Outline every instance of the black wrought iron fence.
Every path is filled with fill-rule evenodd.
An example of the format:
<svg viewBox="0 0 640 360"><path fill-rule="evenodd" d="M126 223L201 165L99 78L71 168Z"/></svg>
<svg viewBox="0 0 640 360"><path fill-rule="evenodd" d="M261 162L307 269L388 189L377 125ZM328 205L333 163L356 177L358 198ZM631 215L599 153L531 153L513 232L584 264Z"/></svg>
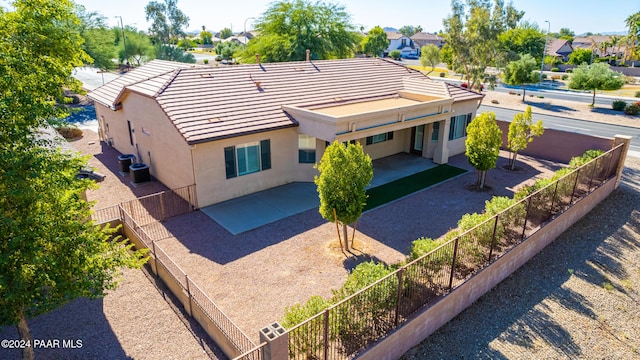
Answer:
<svg viewBox="0 0 640 360"><path fill-rule="evenodd" d="M353 295L331 306L323 312L288 330L289 340L289 354L291 359L338 359L351 358L363 349L385 336L418 310L432 304L511 249L524 241L547 223L605 183L614 179L623 148L618 146L545 186L480 224L456 237Z"/></svg>

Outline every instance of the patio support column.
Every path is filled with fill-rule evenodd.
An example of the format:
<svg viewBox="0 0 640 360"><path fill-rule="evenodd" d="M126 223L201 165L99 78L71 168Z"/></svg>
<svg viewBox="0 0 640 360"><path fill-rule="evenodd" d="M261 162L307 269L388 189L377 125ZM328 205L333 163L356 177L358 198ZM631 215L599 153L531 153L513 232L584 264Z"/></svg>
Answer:
<svg viewBox="0 0 640 360"><path fill-rule="evenodd" d="M448 163L448 159L449 153L448 147L449 129L451 121L450 118L448 118L439 122L438 142L437 142L433 158L434 163L440 164L444 164Z"/></svg>

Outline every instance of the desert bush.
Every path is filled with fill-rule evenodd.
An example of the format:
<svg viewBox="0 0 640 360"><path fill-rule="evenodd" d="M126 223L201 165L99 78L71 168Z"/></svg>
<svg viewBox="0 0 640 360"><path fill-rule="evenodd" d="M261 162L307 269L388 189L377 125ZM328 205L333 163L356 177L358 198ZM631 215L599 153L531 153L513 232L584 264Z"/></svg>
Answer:
<svg viewBox="0 0 640 360"><path fill-rule="evenodd" d="M493 222L490 221L486 223L485 222L492 217L490 214L482 213L482 214L475 213L471 214L464 214L458 223L458 226L463 233L471 229L475 228L472 233L472 235L481 246L490 246L493 238Z"/></svg>
<svg viewBox="0 0 640 360"><path fill-rule="evenodd" d="M542 75L542 79L547 79L548 77L548 75L543 73Z"/></svg>
<svg viewBox="0 0 640 360"><path fill-rule="evenodd" d="M209 59L204 59L203 62L205 65L209 63Z"/></svg>
<svg viewBox="0 0 640 360"><path fill-rule="evenodd" d="M74 126L64 126L56 129L61 136L68 140L77 138L82 136L82 130Z"/></svg>
<svg viewBox="0 0 640 360"><path fill-rule="evenodd" d="M573 169L577 168L583 165L596 158L604 153L604 151L597 149L591 149L584 152L582 156L577 156L572 158L569 163L569 167Z"/></svg>
<svg viewBox="0 0 640 360"><path fill-rule="evenodd" d="M630 115L638 115L639 112L640 114L640 104L638 103L634 103L629 105L625 108L625 114Z"/></svg>
<svg viewBox="0 0 640 360"><path fill-rule="evenodd" d="M634 95L636 98L640 98L640 91L636 91Z"/></svg>
<svg viewBox="0 0 640 360"><path fill-rule="evenodd" d="M399 60L401 57L401 52L398 50L393 50L389 53L389 57L390 57L395 60Z"/></svg>
<svg viewBox="0 0 640 360"><path fill-rule="evenodd" d="M409 254L409 259L414 260L432 251L442 244L444 242L434 240L430 238L426 237L422 237L413 241Z"/></svg>
<svg viewBox="0 0 640 360"><path fill-rule="evenodd" d="M568 73L572 73L572 70L574 69L568 68L570 69L566 69L565 72Z"/></svg>
<svg viewBox="0 0 640 360"><path fill-rule="evenodd" d="M560 72L560 69L556 67L552 68L549 70L552 72Z"/></svg>
<svg viewBox="0 0 640 360"><path fill-rule="evenodd" d="M439 74L439 78L440 77L444 78L445 77L445 73L444 72L440 72Z"/></svg>
<svg viewBox="0 0 640 360"><path fill-rule="evenodd" d="M330 303L318 295L314 295L303 305L298 303L290 307L285 307L285 314L280 324L286 329L290 329L314 316L329 307ZM312 331L304 331L307 329L301 329L302 331L296 332L295 336L290 336L289 355L293 358L297 354L305 354L307 358L313 358L318 352L322 350L323 342L323 338L318 336ZM317 320L322 322L322 319Z"/></svg>
<svg viewBox="0 0 640 360"><path fill-rule="evenodd" d="M557 81L561 79L561 75L552 75L551 78L553 81Z"/></svg>
<svg viewBox="0 0 640 360"><path fill-rule="evenodd" d="M612 102L612 106L613 110L620 111L624 111L627 105L627 103L626 102L622 100L617 99Z"/></svg>
<svg viewBox="0 0 640 360"><path fill-rule="evenodd" d="M635 77L631 76L623 75L623 79L625 83L625 84L629 84L631 85L635 84L636 80Z"/></svg>
<svg viewBox="0 0 640 360"><path fill-rule="evenodd" d="M563 74L561 78L563 81L568 79L569 77L569 75L567 74Z"/></svg>

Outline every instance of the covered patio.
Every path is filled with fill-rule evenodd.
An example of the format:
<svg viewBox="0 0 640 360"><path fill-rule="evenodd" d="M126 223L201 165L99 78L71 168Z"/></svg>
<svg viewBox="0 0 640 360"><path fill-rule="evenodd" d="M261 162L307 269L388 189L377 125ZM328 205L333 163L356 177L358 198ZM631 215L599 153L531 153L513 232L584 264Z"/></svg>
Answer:
<svg viewBox="0 0 640 360"><path fill-rule="evenodd" d="M202 208L201 211L219 224L232 234L236 235L320 206L315 184L311 182L295 182L258 192ZM414 154L404 153L399 153L394 155L378 159L373 161L374 171L374 177L368 188L376 187L438 166L433 161Z"/></svg>

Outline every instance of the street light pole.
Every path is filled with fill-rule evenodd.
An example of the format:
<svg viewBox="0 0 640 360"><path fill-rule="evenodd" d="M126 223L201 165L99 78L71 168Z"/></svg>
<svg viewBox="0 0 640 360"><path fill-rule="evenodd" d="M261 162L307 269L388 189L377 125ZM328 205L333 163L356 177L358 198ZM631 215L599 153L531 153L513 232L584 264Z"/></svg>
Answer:
<svg viewBox="0 0 640 360"><path fill-rule="evenodd" d="M246 28L246 24L248 20L255 19L254 17L250 17L246 19L245 19L244 23L243 32L244 37L244 41L245 47L247 44L247 39Z"/></svg>
<svg viewBox="0 0 640 360"><path fill-rule="evenodd" d="M547 20L544 21L547 23L548 23L548 28L545 39L545 43L543 53L541 64L540 76L540 80L539 82L541 86L542 84L542 78L544 66L544 60L546 56L546 51L548 40L549 33L550 29L550 22Z"/></svg>
<svg viewBox="0 0 640 360"><path fill-rule="evenodd" d="M127 70L129 70L129 63L128 54L126 46L126 38L124 29L123 25L123 21L122 16L115 16L115 17L120 19L120 23L122 32L124 48L126 65L127 65Z"/></svg>

